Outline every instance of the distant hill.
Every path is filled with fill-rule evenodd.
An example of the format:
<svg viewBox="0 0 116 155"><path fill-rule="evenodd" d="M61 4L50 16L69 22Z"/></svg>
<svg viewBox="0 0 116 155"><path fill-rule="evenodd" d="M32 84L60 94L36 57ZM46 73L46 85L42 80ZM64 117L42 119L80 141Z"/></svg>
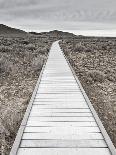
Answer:
<svg viewBox="0 0 116 155"><path fill-rule="evenodd" d="M13 28L10 27L2 24L0 24L0 36L6 36L11 37L9 36L18 37L24 36L22 37L30 36L43 37L47 38L45 37L53 37L57 39L59 39L68 38L66 37L71 38L81 37L83 36L78 36L73 34L73 33L66 32L55 30L47 32L43 32L39 33L35 32L29 32L29 33L19 29Z"/></svg>
<svg viewBox="0 0 116 155"><path fill-rule="evenodd" d="M22 30L16 29L17 28L12 28L8 26L1 24L0 25L0 35L5 36L3 35L8 36L23 36L28 34L28 33Z"/></svg>
<svg viewBox="0 0 116 155"><path fill-rule="evenodd" d="M72 33L66 32L55 30L54 31L50 31L49 34L53 36L66 37L78 37Z"/></svg>
<svg viewBox="0 0 116 155"><path fill-rule="evenodd" d="M72 33L66 32L55 30L52 31L39 33L35 32L28 32L31 34L44 37L44 36L53 37L60 39L70 37L71 38L78 37Z"/></svg>

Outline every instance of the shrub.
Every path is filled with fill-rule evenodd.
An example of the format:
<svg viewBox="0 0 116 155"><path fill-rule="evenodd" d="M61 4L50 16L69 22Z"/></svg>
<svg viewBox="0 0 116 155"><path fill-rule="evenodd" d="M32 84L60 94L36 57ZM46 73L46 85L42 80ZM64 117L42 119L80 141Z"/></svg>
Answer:
<svg viewBox="0 0 116 155"><path fill-rule="evenodd" d="M0 52L5 53L11 52L12 48L11 48L7 46L2 45L1 47L0 45Z"/></svg>
<svg viewBox="0 0 116 155"><path fill-rule="evenodd" d="M111 69L107 69L105 73L106 73L106 77L109 81L114 82L116 82L116 71L110 68Z"/></svg>
<svg viewBox="0 0 116 155"><path fill-rule="evenodd" d="M44 62L44 58L43 58L39 56L35 58L34 58L32 62L32 67L33 71L37 72L38 75L38 71L40 71L42 67Z"/></svg>
<svg viewBox="0 0 116 155"><path fill-rule="evenodd" d="M90 78L95 82L100 82L100 83L104 82L105 78L105 74L102 72L98 70L90 70L87 74L88 78Z"/></svg>
<svg viewBox="0 0 116 155"><path fill-rule="evenodd" d="M22 40L21 43L25 45L28 45L29 43L29 41L27 40Z"/></svg>
<svg viewBox="0 0 116 155"><path fill-rule="evenodd" d="M36 50L36 49L35 45L31 44L28 44L26 47L27 49L32 51Z"/></svg>
<svg viewBox="0 0 116 155"><path fill-rule="evenodd" d="M85 48L84 47L84 46L80 44L76 44L76 46L74 48L74 52L83 52Z"/></svg>
<svg viewBox="0 0 116 155"><path fill-rule="evenodd" d="M0 74L5 74L6 75L10 73L12 69L12 63L9 61L3 56L0 58Z"/></svg>

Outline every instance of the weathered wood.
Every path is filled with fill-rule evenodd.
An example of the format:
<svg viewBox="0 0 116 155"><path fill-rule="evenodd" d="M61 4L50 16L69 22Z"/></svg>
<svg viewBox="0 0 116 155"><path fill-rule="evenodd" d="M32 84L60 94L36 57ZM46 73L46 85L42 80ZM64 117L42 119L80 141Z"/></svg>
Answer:
<svg viewBox="0 0 116 155"><path fill-rule="evenodd" d="M72 103L73 104L69 103L71 104L67 103L67 105L63 103L58 103L52 102L54 103L46 102L46 104L38 104L38 102L34 102L34 103L33 107L38 108L76 108L74 109L79 108L85 108L85 109L89 107L84 103L79 102L81 103L80 104ZM44 101L44 103L45 103L45 102ZM47 104L48 103L50 104Z"/></svg>
<svg viewBox="0 0 116 155"><path fill-rule="evenodd" d="M108 148L20 148L18 152L18 155L110 155L110 152Z"/></svg>
<svg viewBox="0 0 116 155"><path fill-rule="evenodd" d="M37 93L36 98L43 99L47 99L45 98L50 99L48 98L52 99L57 98L71 100L76 99L74 100L78 99L76 100L81 99L83 99L83 96L81 92L77 92L79 93L71 94L38 94Z"/></svg>
<svg viewBox="0 0 116 155"><path fill-rule="evenodd" d="M61 127L62 127L66 126L68 131L68 127L73 126L73 127L77 127L84 126L82 127L86 126L85 127L91 126L89 127L94 126L94 127L98 126L96 122L39 122L35 121L34 123L34 121L32 122L28 121L26 126L39 126L37 127L42 126L53 126L58 127L56 126Z"/></svg>
<svg viewBox="0 0 116 155"><path fill-rule="evenodd" d="M61 139L62 140L64 139L67 140L65 139L70 140L68 139L73 140L77 140L84 139L82 140L91 139L97 140L99 139L103 139L103 135L102 137L101 133L89 133L85 132L78 134L73 134L75 133L71 134L69 131L69 133L65 134L67 133L58 133L60 134L56 133L51 133L53 134L49 133L24 133L23 137L21 138L24 139L41 139L39 140L44 139L59 139L59 140Z"/></svg>
<svg viewBox="0 0 116 155"><path fill-rule="evenodd" d="M31 122L95 122L95 121L92 115L92 117L86 117L88 116L84 117L29 117L28 121Z"/></svg>
<svg viewBox="0 0 116 155"><path fill-rule="evenodd" d="M39 132L52 133L78 133L79 134L84 132L87 133L85 132L90 133L99 133L100 131L101 130L97 127L72 127L74 126L70 127L72 126L68 127L68 129L67 131L67 127L26 127L24 131L24 133L35 133L33 132L37 133Z"/></svg>
<svg viewBox="0 0 116 155"><path fill-rule="evenodd" d="M88 116L89 117L93 115L89 112L90 113L55 113L47 112L39 113L41 112L33 113L35 112L32 113L31 111L30 116L35 117L41 116L46 117L50 117L48 116L53 117L74 117L76 116L79 117L77 116L82 117Z"/></svg>
<svg viewBox="0 0 116 155"><path fill-rule="evenodd" d="M38 108L34 106L33 105L31 112L52 112L50 113L57 112L69 113L73 113L77 112L75 113L79 112L82 113L86 112L90 112L90 109L88 108L43 108L45 107L41 108Z"/></svg>
<svg viewBox="0 0 116 155"><path fill-rule="evenodd" d="M46 148L44 147L51 148L107 148L107 146L105 142L103 141L105 140L76 140L72 139L74 140L70 140L54 139L45 140L41 139L43 140L22 140L21 145L21 147L29 147L34 148L32 147Z"/></svg>
<svg viewBox="0 0 116 155"><path fill-rule="evenodd" d="M85 101L84 98L81 97L76 99L74 98L44 98L46 99L42 98L35 98L35 101L46 102L46 101L49 102L55 102L53 101L60 102L84 102Z"/></svg>

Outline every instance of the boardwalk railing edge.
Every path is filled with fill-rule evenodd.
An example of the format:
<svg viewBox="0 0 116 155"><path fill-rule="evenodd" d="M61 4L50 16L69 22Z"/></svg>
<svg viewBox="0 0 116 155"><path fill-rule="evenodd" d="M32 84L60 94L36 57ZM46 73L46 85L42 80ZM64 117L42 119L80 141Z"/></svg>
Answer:
<svg viewBox="0 0 116 155"><path fill-rule="evenodd" d="M82 93L91 111L96 121L96 123L97 123L102 134L109 149L111 153L111 155L116 155L116 149L111 140L108 134L101 121L98 115L89 99L84 89L85 88L83 88L81 83L76 75L74 70L69 62L62 49L61 50L71 70L76 81L79 86Z"/></svg>
<svg viewBox="0 0 116 155"><path fill-rule="evenodd" d="M36 84L32 95L27 108L22 121L18 131L17 134L17 135L14 142L11 150L9 155L17 155L17 152L20 145L21 139L23 135L24 130L28 119L29 115L30 114L34 99L36 95L38 89L39 83L40 85L41 78L43 74L43 72L45 68L49 55L49 52L47 56L47 57L44 63L41 71L39 75L39 77ZM49 51L50 53L50 50Z"/></svg>

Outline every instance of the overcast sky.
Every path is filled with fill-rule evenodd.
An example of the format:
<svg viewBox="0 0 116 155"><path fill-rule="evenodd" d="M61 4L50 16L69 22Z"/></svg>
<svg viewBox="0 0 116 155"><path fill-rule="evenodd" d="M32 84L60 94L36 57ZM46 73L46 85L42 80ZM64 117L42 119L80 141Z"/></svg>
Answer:
<svg viewBox="0 0 116 155"><path fill-rule="evenodd" d="M27 30L50 30L54 29L67 30L98 30L112 30L112 29L116 30L116 0L0 0L0 23L6 24L10 26L16 27Z"/></svg>

